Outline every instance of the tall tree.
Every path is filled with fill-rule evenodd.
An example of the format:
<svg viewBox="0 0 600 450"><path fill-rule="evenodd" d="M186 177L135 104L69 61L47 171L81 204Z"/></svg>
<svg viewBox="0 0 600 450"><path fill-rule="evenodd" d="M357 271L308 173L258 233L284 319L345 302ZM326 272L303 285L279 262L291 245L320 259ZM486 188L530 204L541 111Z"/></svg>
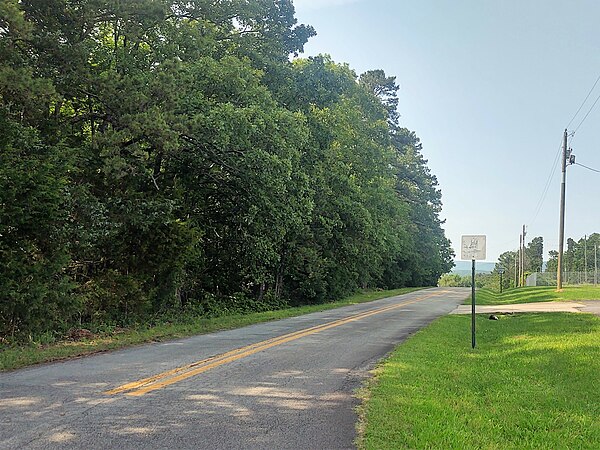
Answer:
<svg viewBox="0 0 600 450"><path fill-rule="evenodd" d="M532 272L541 272L543 268L543 237L535 237L529 244L525 249L526 270Z"/></svg>
<svg viewBox="0 0 600 450"><path fill-rule="evenodd" d="M387 77L383 70L371 70L360 76L360 84L377 98L386 109L391 144L396 154L394 166L396 174L396 190L400 198L407 204L410 216L409 235L413 237L408 247L410 250L399 260L391 266L388 275L395 279L403 273L409 275L409 283L417 285L424 284L434 284L441 274L448 272L452 267L454 254L441 226L443 222L439 217L442 208L441 195L437 179L427 166L427 162L422 155L422 145L415 133L399 126L399 116L397 112L398 99L397 95L398 87L395 82L395 77ZM406 258L407 253L410 257Z"/></svg>
<svg viewBox="0 0 600 450"><path fill-rule="evenodd" d="M359 82L366 90L373 93L381 102L387 111L389 124L393 127L398 126L399 117L398 108L399 100L397 95L399 87L396 83L396 77L387 77L382 69L368 71L360 75Z"/></svg>
<svg viewBox="0 0 600 450"><path fill-rule="evenodd" d="M498 273L500 269L504 269L503 280L503 288L515 287L515 279L519 276L515 272L516 264L515 266L515 261L518 257L518 252L508 251L503 253L499 256L498 261L495 265L494 269L494 273Z"/></svg>

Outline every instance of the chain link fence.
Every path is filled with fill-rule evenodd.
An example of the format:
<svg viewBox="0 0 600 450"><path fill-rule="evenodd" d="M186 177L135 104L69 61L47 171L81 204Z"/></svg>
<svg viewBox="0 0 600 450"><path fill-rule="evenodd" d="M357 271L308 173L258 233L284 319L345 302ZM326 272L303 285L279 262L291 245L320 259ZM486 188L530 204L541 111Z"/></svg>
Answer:
<svg viewBox="0 0 600 450"><path fill-rule="evenodd" d="M597 285L600 281L600 276L599 278L600 271L590 271L586 272L583 271L579 272L563 272L563 285ZM526 286L557 286L557 276L556 272L536 272L527 276L526 282Z"/></svg>

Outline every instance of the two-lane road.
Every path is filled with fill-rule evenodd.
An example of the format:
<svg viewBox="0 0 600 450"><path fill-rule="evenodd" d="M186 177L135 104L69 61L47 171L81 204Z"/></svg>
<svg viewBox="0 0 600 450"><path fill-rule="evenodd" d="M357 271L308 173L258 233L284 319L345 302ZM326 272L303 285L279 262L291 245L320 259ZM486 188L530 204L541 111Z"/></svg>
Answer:
<svg viewBox="0 0 600 450"><path fill-rule="evenodd" d="M373 302L171 342L147 345L100 355L0 374L0 448L24 448L149 449L153 448L250 449L330 449L353 448L356 420L354 391L377 361L408 336L434 319L451 311L469 295L469 289L435 288Z"/></svg>

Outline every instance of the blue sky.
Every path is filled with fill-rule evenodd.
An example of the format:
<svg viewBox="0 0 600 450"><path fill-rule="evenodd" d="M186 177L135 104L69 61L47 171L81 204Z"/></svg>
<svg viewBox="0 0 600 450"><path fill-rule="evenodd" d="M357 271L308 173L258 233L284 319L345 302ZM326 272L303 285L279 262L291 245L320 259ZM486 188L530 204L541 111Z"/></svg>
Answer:
<svg viewBox="0 0 600 450"><path fill-rule="evenodd" d="M423 152L432 171L438 178L443 195L445 228L458 256L461 234L487 234L487 259L494 262L503 251L517 249L522 225L528 225L527 241L536 236L544 237L545 253L558 247L560 167L552 172L564 130L600 74L600 2L592 0L501 0L396 0L294 0L298 22L313 25L319 34L308 42L304 56L329 53L335 61L348 63L358 74L371 69L384 69L388 75L396 76L399 86L401 124L417 133L423 144ZM567 170L566 236L576 239L600 230L600 174L572 165ZM578 162L600 170L600 100L571 140ZM600 82L568 130L575 130L600 93Z"/></svg>

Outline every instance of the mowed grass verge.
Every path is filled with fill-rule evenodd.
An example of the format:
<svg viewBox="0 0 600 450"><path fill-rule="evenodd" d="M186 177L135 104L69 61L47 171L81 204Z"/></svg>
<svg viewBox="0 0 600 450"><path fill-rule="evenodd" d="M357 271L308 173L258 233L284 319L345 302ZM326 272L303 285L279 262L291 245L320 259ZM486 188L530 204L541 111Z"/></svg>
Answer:
<svg viewBox="0 0 600 450"><path fill-rule="evenodd" d="M487 289L478 289L476 293L476 303L480 305L501 305L523 303L561 301L594 300L600 300L600 287L588 286L573 286L565 287L562 292L557 292L555 287L545 287L525 287L507 290L501 294L497 292ZM470 304L471 300L470 297L464 302Z"/></svg>
<svg viewBox="0 0 600 450"><path fill-rule="evenodd" d="M489 321L485 315L477 316L477 349L470 349L470 316L448 316L441 318L397 348L390 358L378 370L378 374L363 393L366 399L360 411L362 434L358 447L364 449L517 449L534 448L557 449L561 448L600 449L600 403L597 396L600 391L600 318L589 314L539 313L500 316L499 321Z"/></svg>
<svg viewBox="0 0 600 450"><path fill-rule="evenodd" d="M11 370L35 364L82 356L104 351L117 349L149 342L157 342L181 338L223 330L237 328L253 324L292 317L337 308L354 304L363 303L416 291L423 288L404 288L395 290L381 291L365 291L336 302L305 306L266 312L233 315L210 318L184 317L177 321L170 323L166 323L150 327L142 325L128 329L121 329L116 332L95 334L93 338L74 341L65 340L50 344L44 345L33 343L21 346L0 346L0 371Z"/></svg>

